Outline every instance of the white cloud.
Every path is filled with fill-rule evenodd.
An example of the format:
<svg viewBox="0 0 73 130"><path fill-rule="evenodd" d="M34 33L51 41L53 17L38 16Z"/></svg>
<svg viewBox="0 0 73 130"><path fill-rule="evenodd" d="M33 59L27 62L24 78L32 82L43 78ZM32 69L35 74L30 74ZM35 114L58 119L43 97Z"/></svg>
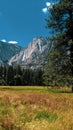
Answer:
<svg viewBox="0 0 73 130"><path fill-rule="evenodd" d="M4 39L0 40L3 42L6 42L6 40Z"/></svg>
<svg viewBox="0 0 73 130"><path fill-rule="evenodd" d="M46 6L49 7L51 6L51 3L50 2L46 2Z"/></svg>
<svg viewBox="0 0 73 130"><path fill-rule="evenodd" d="M42 11L45 15L48 11L48 10L52 8L54 4L58 3L56 2L57 3L52 3L47 1L46 4L45 8L42 9Z"/></svg>
<svg viewBox="0 0 73 130"><path fill-rule="evenodd" d="M6 41L6 39L2 39L1 41L6 43L6 42L10 44L17 44L19 42L15 41Z"/></svg>
<svg viewBox="0 0 73 130"><path fill-rule="evenodd" d="M51 8L51 3L50 2L46 2L46 7L42 9L42 12L46 14L47 13L49 8Z"/></svg>
<svg viewBox="0 0 73 130"><path fill-rule="evenodd" d="M46 7L47 5L48 10L51 9L54 4L55 3L46 2Z"/></svg>
<svg viewBox="0 0 73 130"><path fill-rule="evenodd" d="M48 9L46 7L42 9L43 14L44 13L47 13Z"/></svg>
<svg viewBox="0 0 73 130"><path fill-rule="evenodd" d="M17 44L19 42L15 41L10 41L7 43L13 44Z"/></svg>

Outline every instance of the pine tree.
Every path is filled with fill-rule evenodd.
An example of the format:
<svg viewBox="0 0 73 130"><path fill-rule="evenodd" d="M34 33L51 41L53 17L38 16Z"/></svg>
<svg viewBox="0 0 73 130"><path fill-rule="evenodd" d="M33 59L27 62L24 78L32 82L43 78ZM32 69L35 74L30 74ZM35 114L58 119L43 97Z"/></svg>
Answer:
<svg viewBox="0 0 73 130"><path fill-rule="evenodd" d="M3 76L3 67L4 66L0 65L0 78L4 77Z"/></svg>
<svg viewBox="0 0 73 130"><path fill-rule="evenodd" d="M14 77L14 84L15 86L19 86L22 85L22 79L21 75L16 74Z"/></svg>
<svg viewBox="0 0 73 130"><path fill-rule="evenodd" d="M6 70L6 84L9 85L14 85L14 70L12 66L8 66Z"/></svg>
<svg viewBox="0 0 73 130"><path fill-rule="evenodd" d="M55 82L54 84L55 84L57 80L62 80L62 82L66 80L66 81L69 80L67 81L71 83L73 82L72 77L70 78L69 76L73 76L73 0L60 0L60 1L56 3L48 10L50 14L48 19L47 20L47 27L51 29L54 35L52 39L54 44L54 46L51 52L52 57L51 58L49 54L49 59L48 63L46 67L46 72L45 70L44 76L46 80L45 81L48 85L49 81L49 79L52 83Z"/></svg>
<svg viewBox="0 0 73 130"><path fill-rule="evenodd" d="M40 86L44 85L43 84L43 71L39 68L33 73L35 73L35 77L34 75L35 81L35 85Z"/></svg>
<svg viewBox="0 0 73 130"><path fill-rule="evenodd" d="M22 74L23 80L23 85L30 85L34 84L33 81L33 71L30 69L26 69L24 70L23 71L23 76Z"/></svg>

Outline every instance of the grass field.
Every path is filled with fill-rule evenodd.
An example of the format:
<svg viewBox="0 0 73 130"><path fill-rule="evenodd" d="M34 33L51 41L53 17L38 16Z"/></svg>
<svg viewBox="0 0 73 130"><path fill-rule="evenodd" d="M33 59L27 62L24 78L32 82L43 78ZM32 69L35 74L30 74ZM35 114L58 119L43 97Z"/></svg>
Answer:
<svg viewBox="0 0 73 130"><path fill-rule="evenodd" d="M0 130L73 130L73 94L72 94L70 89L68 88L65 89L67 90L59 89L51 89L53 88L48 89L45 87L24 87L19 86L17 87L8 87L0 86Z"/></svg>

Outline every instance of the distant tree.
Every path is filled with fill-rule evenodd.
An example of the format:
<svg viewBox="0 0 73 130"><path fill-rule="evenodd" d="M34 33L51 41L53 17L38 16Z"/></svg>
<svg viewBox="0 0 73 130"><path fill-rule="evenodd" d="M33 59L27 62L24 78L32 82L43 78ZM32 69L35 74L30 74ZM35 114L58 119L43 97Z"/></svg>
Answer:
<svg viewBox="0 0 73 130"><path fill-rule="evenodd" d="M6 82L6 66L4 66L3 69L3 78Z"/></svg>
<svg viewBox="0 0 73 130"><path fill-rule="evenodd" d="M30 69L24 69L23 72L23 77L22 75L23 79L23 85L32 85L33 83L33 71Z"/></svg>
<svg viewBox="0 0 73 130"><path fill-rule="evenodd" d="M0 86L2 86L7 85L4 79L0 79Z"/></svg>
<svg viewBox="0 0 73 130"><path fill-rule="evenodd" d="M0 78L4 77L3 76L3 67L4 66L0 65Z"/></svg>
<svg viewBox="0 0 73 130"><path fill-rule="evenodd" d="M40 84L40 87L43 83L43 79L42 74L43 76L43 71L39 69L35 70L28 69L24 69L23 72L23 76L22 74L23 80L23 85L34 85L32 86L38 85L39 86Z"/></svg>
<svg viewBox="0 0 73 130"><path fill-rule="evenodd" d="M14 76L14 84L15 86L19 86L22 85L22 79L21 75L18 75L18 74Z"/></svg>
<svg viewBox="0 0 73 130"><path fill-rule="evenodd" d="M35 72L35 85L42 86L43 84L43 71L41 69L37 69Z"/></svg>
<svg viewBox="0 0 73 130"><path fill-rule="evenodd" d="M14 68L14 74L17 75L22 75L22 70L20 66L21 65L16 65Z"/></svg>
<svg viewBox="0 0 73 130"><path fill-rule="evenodd" d="M14 85L14 71L13 66L8 66L6 70L6 81L7 85Z"/></svg>
<svg viewBox="0 0 73 130"><path fill-rule="evenodd" d="M43 85L43 77L42 79L43 71L40 69L33 70L31 69L23 69L18 65L14 67L12 66L6 66L8 67L4 66L1 65L0 68L0 85L19 85L17 86L22 85L30 85L28 86L33 85L41 85L39 86Z"/></svg>

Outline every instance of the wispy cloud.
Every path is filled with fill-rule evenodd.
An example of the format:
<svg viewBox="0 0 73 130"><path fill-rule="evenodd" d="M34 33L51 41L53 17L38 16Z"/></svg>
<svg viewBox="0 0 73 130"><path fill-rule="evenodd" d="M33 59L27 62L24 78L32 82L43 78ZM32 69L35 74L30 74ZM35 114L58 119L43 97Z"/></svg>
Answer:
<svg viewBox="0 0 73 130"><path fill-rule="evenodd" d="M3 42L8 42L4 39L0 40Z"/></svg>
<svg viewBox="0 0 73 130"><path fill-rule="evenodd" d="M48 13L46 12L48 11L46 7L42 9L43 14L44 13Z"/></svg>
<svg viewBox="0 0 73 130"><path fill-rule="evenodd" d="M51 6L51 3L50 2L46 2L46 6L49 7Z"/></svg>
<svg viewBox="0 0 73 130"><path fill-rule="evenodd" d="M6 41L6 39L3 39L0 41L5 42L6 42L10 44L17 44L19 42L15 41Z"/></svg>
<svg viewBox="0 0 73 130"><path fill-rule="evenodd" d="M52 8L52 6L56 3L52 3L47 1L45 4L45 6L46 7L42 8L42 11L45 15L47 13L50 8Z"/></svg>
<svg viewBox="0 0 73 130"><path fill-rule="evenodd" d="M15 41L10 41L7 43L12 44L17 44L19 42Z"/></svg>

